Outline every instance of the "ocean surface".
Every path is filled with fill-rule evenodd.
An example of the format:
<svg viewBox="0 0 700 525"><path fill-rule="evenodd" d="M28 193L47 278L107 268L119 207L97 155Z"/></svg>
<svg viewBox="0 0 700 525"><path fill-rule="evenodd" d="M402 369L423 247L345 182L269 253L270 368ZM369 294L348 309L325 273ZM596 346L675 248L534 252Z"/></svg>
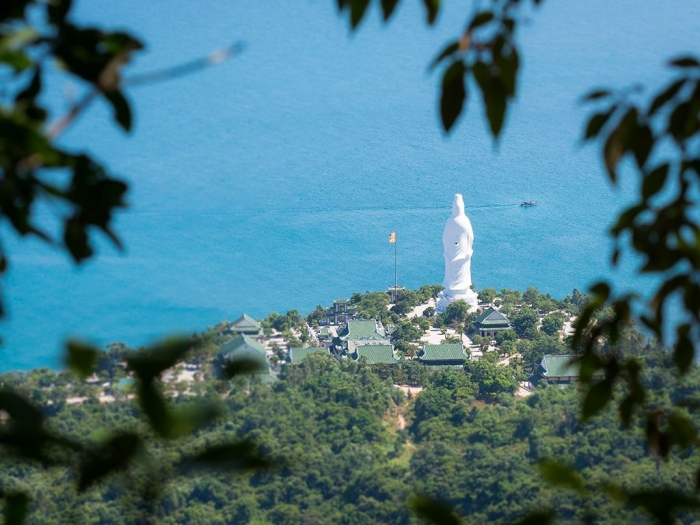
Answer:
<svg viewBox="0 0 700 525"><path fill-rule="evenodd" d="M522 288L532 285L559 298L604 276L626 288L641 287L630 259L619 271L610 269L607 227L634 192L634 177L626 175L620 188L612 188L604 176L597 148L581 145L580 136L588 110L579 98L593 86L659 85L669 74L664 61L683 52L698 51L699 1L551 1L529 14L519 38L524 54L519 96L498 145L490 139L477 96L470 96L467 115L449 138L440 132L437 109L438 76L426 67L448 38L458 34L466 19L464 2L447 2L436 28L426 28L419 1L403 0L396 18L386 26L375 11L357 33L352 34L330 0L282 1L78 0L75 18L104 27L130 29L148 45L127 70L132 74L179 64L237 41L247 44L244 53L228 62L187 77L129 91L137 122L128 136L109 123L109 108L97 103L60 139L66 146L92 152L114 172L130 181L129 208L117 217L116 228L127 247L123 253L100 241L98 256L77 270L61 251L3 232L13 265L2 289L10 315L1 323L0 371L59 365L65 339L76 336L102 345L115 340L138 346L173 333L192 333L245 312L257 317L294 308L304 312L353 292L384 289L393 282L393 247L387 243L390 231L398 231L398 283L411 287L443 280L441 233L455 193L462 193L475 233L472 272L477 287ZM81 87L58 82L48 96L56 115L65 109L65 93L80 93ZM537 208L520 208L522 200L537 200ZM42 210L47 225L56 209Z"/></svg>

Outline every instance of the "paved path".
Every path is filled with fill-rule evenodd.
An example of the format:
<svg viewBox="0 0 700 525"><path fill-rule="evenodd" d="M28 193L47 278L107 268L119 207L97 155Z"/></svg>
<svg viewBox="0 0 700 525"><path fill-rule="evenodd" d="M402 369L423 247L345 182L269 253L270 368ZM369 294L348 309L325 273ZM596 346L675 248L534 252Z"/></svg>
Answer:
<svg viewBox="0 0 700 525"><path fill-rule="evenodd" d="M407 315L408 318L415 317L422 317L423 313L426 308L431 307L435 308L436 304L435 299L431 299L427 302L419 305L413 308Z"/></svg>
<svg viewBox="0 0 700 525"><path fill-rule="evenodd" d="M521 386L519 386L518 390L515 395L515 397L517 397L522 398L527 397L533 394L533 391L532 391Z"/></svg>

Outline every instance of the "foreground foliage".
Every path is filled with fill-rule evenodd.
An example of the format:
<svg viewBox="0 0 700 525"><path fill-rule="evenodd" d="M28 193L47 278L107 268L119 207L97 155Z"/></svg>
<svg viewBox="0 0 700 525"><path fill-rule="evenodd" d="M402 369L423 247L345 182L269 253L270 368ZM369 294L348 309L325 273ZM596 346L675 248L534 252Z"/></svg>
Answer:
<svg viewBox="0 0 700 525"><path fill-rule="evenodd" d="M416 493L444 501L469 523L511 523L533 509L553 511L565 522L595 519L597 523L648 522L652 516L633 502L642 490L681 490L692 504L693 466L687 460L690 450L673 449L664 464L644 447L643 422L635 420L632 431L623 430L614 411L607 410L589 423L580 423L579 391L575 386L542 388L525 400L502 396L495 401L477 387L471 375L459 370L424 372L413 380L425 388L420 394L409 398L382 375L381 369L348 360L340 363L328 355L314 354L301 364L287 366L278 382L271 385L235 380L232 384L209 377L197 402L217 402L223 393L223 412L187 439L161 439L144 424L138 404L127 399L104 404L89 400L81 405L62 402L44 405L50 414L47 429L77 442L101 443L105 436L116 431L144 435L142 454L149 460L136 462L125 474L114 472L98 478L84 491L69 462L46 469L20 460L5 465L0 482L8 493L26 492L32 505L27 523L76 523L117 524L128 523L385 524L418 523L406 503ZM654 388L653 402L659 407L671 407L680 397L700 400L700 374L695 368L681 385L666 370L667 355L654 347L641 347L637 338L629 338L629 351L644 355L649 368L643 383ZM194 470L190 464L191 455L220 443L257 443L257 452L273 465L273 470L223 472ZM15 384L27 396L50 389L52 399L65 399L67 375L43 369L20 379L12 375L0 376L4 386ZM186 413L195 401L185 395L169 400L174 413ZM548 457L574 469L570 472L545 464L541 478L534 467ZM564 476L574 490L555 488L544 481ZM144 500L143 487L159 488ZM682 523L693 523L693 515L680 516ZM243 447L234 458L246 458Z"/></svg>

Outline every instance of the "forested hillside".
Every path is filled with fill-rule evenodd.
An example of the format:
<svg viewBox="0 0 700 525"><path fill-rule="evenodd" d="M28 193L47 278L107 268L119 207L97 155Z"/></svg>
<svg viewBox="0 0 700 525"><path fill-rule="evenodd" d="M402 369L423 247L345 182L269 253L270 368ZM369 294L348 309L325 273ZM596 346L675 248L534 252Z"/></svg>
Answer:
<svg viewBox="0 0 700 525"><path fill-rule="evenodd" d="M563 388L543 385L526 400L499 396L497 401L480 394L463 370L431 372L416 378L425 388L418 395L408 396L369 365L316 353L299 365L286 365L278 382L270 385L209 379L201 395L224 400L228 413L213 426L198 431L194 442L156 441L149 445L150 460L124 476L109 477L84 494L76 495L74 479L63 469L30 468L24 463L6 467L0 475L1 486L27 489L33 497L29 523L78 523L107 524L148 523L144 506L152 505L159 524L400 524L416 522L406 503L412 494L421 493L447 501L469 523L502 523L514 521L530 509L555 507L563 523L595 517L595 523L645 522L646 516L633 516L601 489L592 501L549 485L537 474L536 462L551 457L577 469L591 488L605 485L693 487L693 466L676 450L668 462L661 462L644 450L642 429L622 430L617 413L611 410L583 425L580 421L579 391L573 386ZM69 436L99 438L109 431L145 425L136 404L127 399L101 404L94 400L80 404L45 404L51 426ZM233 438L250 438L275 467L268 470L255 469L236 475L189 470L182 459L192 451ZM644 351L651 371L644 380L655 398L650 401L662 408L681 398L700 399L700 377L695 370L680 386L671 381L664 352L649 346ZM68 374L41 369L21 378L22 389L36 398L60 397ZM153 487L152 500L144 503L136 493L143 485ZM3 384L20 382L15 375L0 376ZM162 486L175 470L184 475ZM639 338L629 339L635 353ZM173 402L187 403L187 396L179 396ZM693 523L691 515L683 517L683 523Z"/></svg>

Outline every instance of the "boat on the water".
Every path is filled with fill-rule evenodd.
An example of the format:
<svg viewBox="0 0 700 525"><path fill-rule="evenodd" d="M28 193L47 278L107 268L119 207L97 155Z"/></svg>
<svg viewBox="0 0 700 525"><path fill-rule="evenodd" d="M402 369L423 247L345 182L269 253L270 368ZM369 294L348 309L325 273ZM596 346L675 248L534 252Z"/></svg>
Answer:
<svg viewBox="0 0 700 525"><path fill-rule="evenodd" d="M520 206L529 207L538 205L536 201L525 201L521 203Z"/></svg>

